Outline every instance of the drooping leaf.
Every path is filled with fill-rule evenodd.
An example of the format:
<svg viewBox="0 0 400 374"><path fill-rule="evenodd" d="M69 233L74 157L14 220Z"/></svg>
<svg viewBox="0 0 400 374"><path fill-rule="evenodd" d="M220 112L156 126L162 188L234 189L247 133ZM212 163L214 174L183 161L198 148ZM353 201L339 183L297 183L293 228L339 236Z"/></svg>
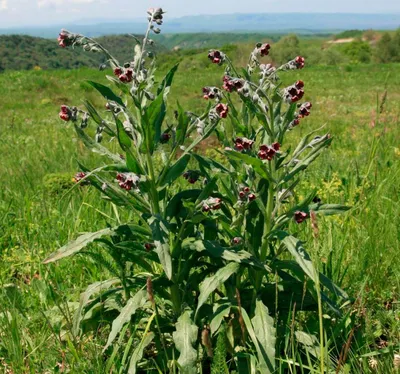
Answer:
<svg viewBox="0 0 400 374"><path fill-rule="evenodd" d="M112 286L121 282L120 279L114 278L104 281L96 282L87 287L86 292L81 293L79 306L75 313L73 326L74 334L78 336L79 330L79 325L81 321L82 317L82 311L85 306L89 300L91 296L104 290L108 289Z"/></svg>
<svg viewBox="0 0 400 374"><path fill-rule="evenodd" d="M110 346L121 330L125 324L130 321L131 317L135 314L138 309L143 307L147 301L147 292L144 290L140 290L130 299L128 301L117 318L113 321L110 334L109 334L107 342L103 350L104 351Z"/></svg>
<svg viewBox="0 0 400 374"><path fill-rule="evenodd" d="M311 259L303 246L301 241L294 237L290 235L283 238L283 242L286 247L295 259L298 264L306 275L315 282L317 282L317 273L315 269Z"/></svg>
<svg viewBox="0 0 400 374"><path fill-rule="evenodd" d="M52 254L46 259L42 263L46 264L57 261L61 259L72 255L78 252L83 248L97 239L101 238L101 237L114 234L114 229L106 228L107 229L100 230L96 232L86 233L80 236L75 240L62 247L57 251Z"/></svg>
<svg viewBox="0 0 400 374"><path fill-rule="evenodd" d="M155 336L155 335L152 331L144 336L140 342L136 347L133 352L130 361L130 366L129 364L128 374L136 374L137 372L137 365L142 358L143 356L144 349L151 343Z"/></svg>
<svg viewBox="0 0 400 374"><path fill-rule="evenodd" d="M245 164L253 166L254 169L261 177L270 181L272 180L272 178L268 170L262 160L259 159L246 154L235 151L225 151L226 154L232 159L240 162L244 162Z"/></svg>
<svg viewBox="0 0 400 374"><path fill-rule="evenodd" d="M343 205L337 204L314 204L309 206L309 210L311 211L311 210L321 215L328 216L333 215L342 214L346 212L351 209L351 207Z"/></svg>
<svg viewBox="0 0 400 374"><path fill-rule="evenodd" d="M120 163L122 163L120 156L109 151L107 148L96 142L86 134L86 132L81 128L78 125L74 124L74 125L76 132L87 148L98 154L107 156L115 162Z"/></svg>
<svg viewBox="0 0 400 374"><path fill-rule="evenodd" d="M197 353L196 349L194 349L193 344L197 341L198 328L191 319L192 311L185 311L179 318L176 324L176 330L173 334L173 338L175 345L177 349L180 353L178 360L181 370L180 372L184 374L193 374L197 373L196 365Z"/></svg>
<svg viewBox="0 0 400 374"><path fill-rule="evenodd" d="M220 305L218 304L214 305L213 311L214 313L212 317L211 316L210 329L212 335L213 335L217 332L221 325L221 324L225 317L228 317L231 309L231 303L225 303Z"/></svg>
<svg viewBox="0 0 400 374"><path fill-rule="evenodd" d="M276 334L276 330L274 326L274 320L269 314L268 308L265 306L261 300L257 300L256 303L255 315L252 320L252 324L254 329L255 334L260 344L260 348L263 352L263 357L266 362L268 367L272 373L275 368L275 352Z"/></svg>
<svg viewBox="0 0 400 374"><path fill-rule="evenodd" d="M200 293L198 300L198 305L196 310L196 314L201 307L207 300L211 293L215 291L219 287L235 273L239 270L240 266L238 263L232 262L220 269L213 275L207 278L201 283L199 287Z"/></svg>
<svg viewBox="0 0 400 374"><path fill-rule="evenodd" d="M185 155L175 162L175 164L171 166L163 179L159 181L159 186L163 187L164 186L173 182L179 177L182 175L186 168L188 164L190 159L190 155Z"/></svg>
<svg viewBox="0 0 400 374"><path fill-rule="evenodd" d="M158 217L152 217L149 222L151 228L155 247L156 247L155 251L159 257L162 266L168 279L172 279L172 262L169 243L169 231L165 222L161 221Z"/></svg>
<svg viewBox="0 0 400 374"><path fill-rule="evenodd" d="M125 107L125 106L121 98L114 93L110 88L102 84L95 82L91 81L87 81L87 83L93 87L107 100L113 101L117 103L123 107Z"/></svg>

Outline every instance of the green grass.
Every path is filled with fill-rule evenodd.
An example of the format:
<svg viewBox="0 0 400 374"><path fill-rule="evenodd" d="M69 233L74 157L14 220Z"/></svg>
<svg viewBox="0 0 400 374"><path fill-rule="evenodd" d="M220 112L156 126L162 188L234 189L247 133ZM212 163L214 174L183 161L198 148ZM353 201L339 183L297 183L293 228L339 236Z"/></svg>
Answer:
<svg viewBox="0 0 400 374"><path fill-rule="evenodd" d="M87 284L107 277L93 261L78 256L54 265L45 266L40 263L49 253L84 231L93 231L117 220L116 214L110 206L101 200L99 194L88 187L71 188L71 179L78 169L77 159L91 167L99 157L89 153L76 138L71 126L58 120L59 104L79 104L87 97L101 107L105 105L84 81L88 79L106 83L103 73L88 69L70 71L46 71L10 72L0 75L0 257L0 363L16 373L52 373L65 367L66 373L104 373L104 358L101 351L107 329L78 340L69 333L71 314ZM306 82L306 99L313 102L313 112L292 133L292 141L323 124L335 138L329 152L322 156L299 189L298 195L306 194L308 189L317 188L323 201L351 204L354 208L344 217L319 221L319 239L313 239L311 227L306 227L299 235L313 245L312 254L317 264L357 301L355 309L363 321L356 332L367 337L368 345L362 347L352 344L351 351L356 357L376 351L381 373L388 373L395 352L400 351L400 316L399 297L400 275L400 189L400 83L400 64L317 67L284 74L285 83L289 84L300 78ZM207 105L201 97L201 88L206 85L221 85L222 68L208 64L206 56L194 55L184 57L169 100L173 109L177 99L187 110L198 111Z"/></svg>

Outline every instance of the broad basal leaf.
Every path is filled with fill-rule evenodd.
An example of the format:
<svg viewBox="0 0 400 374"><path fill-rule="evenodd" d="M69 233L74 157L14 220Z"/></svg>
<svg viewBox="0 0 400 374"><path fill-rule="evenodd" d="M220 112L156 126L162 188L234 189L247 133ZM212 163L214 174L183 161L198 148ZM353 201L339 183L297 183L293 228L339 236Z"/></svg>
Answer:
<svg viewBox="0 0 400 374"><path fill-rule="evenodd" d="M269 314L268 308L264 305L262 301L258 300L257 299L256 304L255 315L252 320L252 324L254 329L255 334L259 342L260 348L263 352L263 360L267 362L267 366L272 373L275 368L275 353L276 331L274 325L274 320Z"/></svg>
<svg viewBox="0 0 400 374"><path fill-rule="evenodd" d="M197 353L196 349L193 348L193 344L197 341L198 328L191 319L192 311L185 311L179 318L176 324L176 330L173 334L173 339L176 347L180 354L178 361L181 368L181 373L186 374L193 374L197 373L196 365Z"/></svg>

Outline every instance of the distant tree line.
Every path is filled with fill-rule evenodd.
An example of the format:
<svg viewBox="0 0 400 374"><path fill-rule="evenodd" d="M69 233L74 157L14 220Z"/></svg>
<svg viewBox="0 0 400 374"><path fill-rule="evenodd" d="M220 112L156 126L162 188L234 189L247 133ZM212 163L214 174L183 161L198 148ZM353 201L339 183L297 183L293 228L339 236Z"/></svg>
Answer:
<svg viewBox="0 0 400 374"><path fill-rule="evenodd" d="M164 54L162 59L159 59L159 64L170 63L203 53L212 47L237 50L238 54L252 47L256 41L268 41L274 44L270 56L271 61L278 64L283 63L300 54L307 58L307 65L335 65L351 63L368 63L372 62L381 63L400 62L400 29L394 32L378 32L372 31L350 30L336 35L327 42L326 35L312 36L298 36L294 34L283 36L276 35L268 36L260 34L231 34L227 33L209 34L191 34L157 35L154 52ZM0 36L0 72L7 70L54 69L73 69L86 66L95 68L106 61L102 54L84 52L80 47L74 50L58 48L56 40L52 40L19 35ZM119 35L102 37L98 39L106 48L111 50L121 63L132 60L134 40L131 35ZM138 40L142 40L142 36L136 36Z"/></svg>

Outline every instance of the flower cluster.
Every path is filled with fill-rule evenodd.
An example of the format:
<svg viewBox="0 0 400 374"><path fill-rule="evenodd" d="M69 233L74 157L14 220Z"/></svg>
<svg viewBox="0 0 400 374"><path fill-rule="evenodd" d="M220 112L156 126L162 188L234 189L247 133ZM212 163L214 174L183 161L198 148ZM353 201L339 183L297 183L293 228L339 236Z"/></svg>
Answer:
<svg viewBox="0 0 400 374"><path fill-rule="evenodd" d="M225 104L219 103L215 108L216 112L220 118L226 118L228 114L229 110L228 106Z"/></svg>
<svg viewBox="0 0 400 374"><path fill-rule="evenodd" d="M294 214L294 218L297 223L299 224L305 221L309 216L307 213L300 211L296 211Z"/></svg>
<svg viewBox="0 0 400 374"><path fill-rule="evenodd" d="M302 104L299 109L299 118L303 118L310 115L310 109L312 108L312 104L310 102L306 102Z"/></svg>
<svg viewBox="0 0 400 374"><path fill-rule="evenodd" d="M210 50L208 54L208 58L214 63L220 65L224 62L226 57L224 53L218 50Z"/></svg>
<svg viewBox="0 0 400 374"><path fill-rule="evenodd" d="M285 100L289 103L294 103L300 100L301 100L304 95L304 89L303 91L304 86L304 82L300 80L294 84L284 89L284 91L283 95Z"/></svg>
<svg viewBox="0 0 400 374"><path fill-rule="evenodd" d="M223 78L223 89L227 91L228 92L238 91L240 93L243 88L245 84L245 79L233 78L227 75L226 74Z"/></svg>
<svg viewBox="0 0 400 374"><path fill-rule="evenodd" d="M239 193L239 199L243 201L247 199L250 202L255 200L256 198L256 196L253 192L252 194L249 187L244 187Z"/></svg>
<svg viewBox="0 0 400 374"><path fill-rule="evenodd" d="M82 185L87 185L91 183L87 180L85 180L87 174L83 172L79 172L77 173L76 173L73 179L74 182L76 183L80 183Z"/></svg>
<svg viewBox="0 0 400 374"><path fill-rule="evenodd" d="M129 191L133 188L137 189L138 188L138 184L140 180L140 177L132 173L118 173L116 177L118 183L121 188L126 190Z"/></svg>
<svg viewBox="0 0 400 374"><path fill-rule="evenodd" d="M160 29L156 27L152 24L153 22L157 24L158 25L162 25L163 21L163 14L166 12L163 12L162 8L149 8L147 12L149 16L148 19L149 22L151 22L150 28L155 34L159 34L161 31Z"/></svg>
<svg viewBox="0 0 400 374"><path fill-rule="evenodd" d="M267 56L271 47L269 43L267 43L261 44L261 42L258 46L257 44L258 50L261 56Z"/></svg>
<svg viewBox="0 0 400 374"><path fill-rule="evenodd" d="M258 153L258 157L262 160L268 160L268 161L272 160L275 155L280 149L280 144L276 142L271 145L272 146L265 145L261 145Z"/></svg>
<svg viewBox="0 0 400 374"><path fill-rule="evenodd" d="M62 29L57 39L58 43L60 47L65 48L69 46L73 45L76 39L76 35L69 32L69 31Z"/></svg>
<svg viewBox="0 0 400 374"><path fill-rule="evenodd" d="M123 83L128 83L133 81L135 74L132 68L130 67L123 68L121 67L116 67L114 70L114 75L117 76L119 80Z"/></svg>
<svg viewBox="0 0 400 374"><path fill-rule="evenodd" d="M195 183L199 180L200 176L200 172L196 170L187 170L183 175L183 176L190 184L194 184Z"/></svg>
<svg viewBox="0 0 400 374"><path fill-rule="evenodd" d="M211 87L207 86L202 89L203 93L203 98L207 100L210 99L216 99L218 100L222 98L220 90L216 87Z"/></svg>
<svg viewBox="0 0 400 374"><path fill-rule="evenodd" d="M213 198L211 197L209 198L203 202L203 209L202 207L203 212L208 212L211 210L216 210L220 209L222 204L222 200L219 198Z"/></svg>
<svg viewBox="0 0 400 374"><path fill-rule="evenodd" d="M251 140L243 137L244 138L239 138L239 137L235 139L235 150L239 151L250 150L252 147L254 143L255 142Z"/></svg>

